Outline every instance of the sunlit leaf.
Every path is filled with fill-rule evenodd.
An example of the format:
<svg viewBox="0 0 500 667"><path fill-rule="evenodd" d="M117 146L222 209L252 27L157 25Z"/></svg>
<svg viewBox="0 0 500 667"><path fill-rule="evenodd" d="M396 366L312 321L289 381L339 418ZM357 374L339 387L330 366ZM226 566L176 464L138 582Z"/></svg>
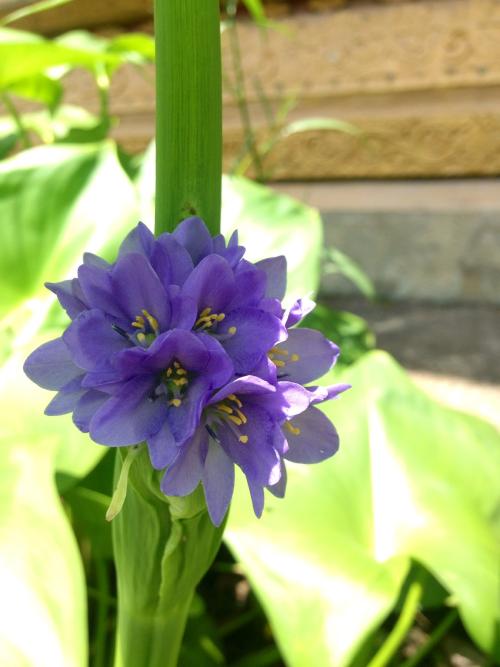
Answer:
<svg viewBox="0 0 500 667"><path fill-rule="evenodd" d="M324 409L340 430L341 450L333 459L316 466L290 466L287 496L283 501L268 497L263 520L254 520L247 497L249 493L241 484L232 507L226 538L246 570L270 618L278 642L289 667L308 667L313 664L346 667L370 632L382 621L394 604L412 558L423 563L453 596L468 632L485 652L497 651L495 628L500 616L499 581L500 543L498 539L498 512L500 505L500 435L489 424L441 406L418 390L392 359L383 353L371 353L341 374L333 374L327 380L351 382L354 388Z"/></svg>
<svg viewBox="0 0 500 667"><path fill-rule="evenodd" d="M225 177L223 183L222 229L227 236L234 228L239 230L241 243L247 247L248 258L252 261L279 254L286 255L288 263L288 290L290 298L317 292L320 278L320 256L322 248L322 226L318 211L290 197L278 193L269 188L240 177Z"/></svg>
<svg viewBox="0 0 500 667"><path fill-rule="evenodd" d="M342 275L352 282L359 290L363 295L372 300L376 295L374 284L368 276L358 264L344 253L336 248L329 248L326 252L327 261L324 268L326 273L337 273Z"/></svg>

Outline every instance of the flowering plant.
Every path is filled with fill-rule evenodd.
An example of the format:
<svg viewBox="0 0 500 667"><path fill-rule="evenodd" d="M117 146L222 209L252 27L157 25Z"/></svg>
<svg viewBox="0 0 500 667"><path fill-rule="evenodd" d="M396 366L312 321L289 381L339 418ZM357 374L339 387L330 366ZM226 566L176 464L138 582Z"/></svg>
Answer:
<svg viewBox="0 0 500 667"><path fill-rule="evenodd" d="M61 337L43 344L28 357L23 368L32 381L47 389L58 391L45 410L47 415L72 414L75 425L99 444L124 448L146 442L152 466L164 472L159 486L166 496L187 496L202 484L210 517L215 525L222 524L234 489L234 464L238 465L246 476L255 512L260 517L264 503L264 488L282 498L286 489L286 460L313 464L333 455L338 450L338 436L333 425L315 405L335 397L349 386L318 387L308 385L329 370L339 354L339 348L315 330L294 327L314 306L314 302L302 298L286 309L282 305L286 284L286 259L281 256L252 263L243 258L245 251L234 232L227 245L221 234L212 238L202 219L194 217L185 220L172 232L155 237L142 222L122 242L116 263L110 264L95 255L85 254L76 279L47 284L72 320Z"/></svg>

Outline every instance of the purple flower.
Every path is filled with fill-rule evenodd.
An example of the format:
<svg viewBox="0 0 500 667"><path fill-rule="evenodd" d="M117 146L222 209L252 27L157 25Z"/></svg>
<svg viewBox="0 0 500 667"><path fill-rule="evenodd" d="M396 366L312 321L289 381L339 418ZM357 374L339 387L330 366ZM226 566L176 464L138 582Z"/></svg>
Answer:
<svg viewBox="0 0 500 667"><path fill-rule="evenodd" d="M227 244L221 235L212 238L200 218L188 218L172 233L156 237L141 223L123 240L116 262L110 264L95 255L85 254L76 278L46 285L55 293L71 320L62 337L42 345L25 361L25 372L35 383L57 393L45 410L49 416L72 412L74 424L96 442L108 446L130 446L146 442L153 467L165 471L160 487L167 496L188 495L202 482L212 522L220 525L230 504L234 483L234 465L239 466L246 475L256 515L263 513L264 489L283 497L286 485L286 460L312 464L333 455L338 447L338 436L332 424L314 405L337 396L347 385L327 388L306 386L329 370L339 354L338 348L317 331L293 327L315 306L309 299L300 300L285 310L281 303L286 289L286 258L270 258L254 264L246 260L235 233Z"/></svg>

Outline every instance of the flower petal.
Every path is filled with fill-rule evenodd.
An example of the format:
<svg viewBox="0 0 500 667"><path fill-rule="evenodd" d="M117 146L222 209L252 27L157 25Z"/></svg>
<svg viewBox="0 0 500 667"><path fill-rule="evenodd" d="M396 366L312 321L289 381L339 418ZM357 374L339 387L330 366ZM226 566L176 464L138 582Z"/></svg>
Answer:
<svg viewBox="0 0 500 667"><path fill-rule="evenodd" d="M175 229L172 235L189 253L195 265L199 263L203 258L212 252L212 238L204 222L198 217L194 216L183 220Z"/></svg>
<svg viewBox="0 0 500 667"><path fill-rule="evenodd" d="M297 300L290 308L285 315L287 328L292 327L300 321L315 308L316 304L317 303L306 297Z"/></svg>
<svg viewBox="0 0 500 667"><path fill-rule="evenodd" d="M267 258L255 263L255 266L265 272L267 276L266 297L275 298L281 301L285 296L287 280L287 262L285 256L276 256L278 257Z"/></svg>
<svg viewBox="0 0 500 667"><path fill-rule="evenodd" d="M278 378L283 378L301 384L305 384L324 375L334 364L339 353L339 348L333 343L324 337L319 331L305 328L297 328L289 331L287 341L276 346L277 350L282 351L274 354L274 361L278 360L280 363L278 367Z"/></svg>
<svg viewBox="0 0 500 667"><path fill-rule="evenodd" d="M82 368L89 371L94 370L100 366L105 365L114 354L131 347L131 343L118 334L112 327L112 322L99 310L93 309L81 312L65 331L63 335L63 339L75 363Z"/></svg>
<svg viewBox="0 0 500 667"><path fill-rule="evenodd" d="M139 222L135 228L126 236L119 249L119 257L120 257L128 253L135 253L144 254L147 258L151 257L155 243L155 237L149 229L144 223Z"/></svg>
<svg viewBox="0 0 500 667"><path fill-rule="evenodd" d="M291 429L284 426L283 431L288 441L289 449L283 458L298 463L317 463L334 455L339 447L339 439L336 429L327 417L317 408L309 407L306 411L289 422Z"/></svg>
<svg viewBox="0 0 500 667"><path fill-rule="evenodd" d="M252 396L252 402L262 407L268 412L278 421L282 421L286 418L290 418L303 412L309 407L311 400L311 394L307 389L298 384L284 381L279 381L276 386L276 390L274 393L256 396Z"/></svg>
<svg viewBox="0 0 500 667"><path fill-rule="evenodd" d="M215 526L219 526L222 522L225 516L233 494L235 477L234 464L224 451L220 445L211 439L209 439L208 450L203 467L202 476L202 481L209 514Z"/></svg>
<svg viewBox="0 0 500 667"><path fill-rule="evenodd" d="M128 381L117 394L108 399L104 405L96 412L90 423L90 436L96 442L110 446L121 446L138 444L147 439L159 431L166 416L166 405L160 400L152 400L150 396L156 380L150 376L140 376Z"/></svg>
<svg viewBox="0 0 500 667"><path fill-rule="evenodd" d="M74 283L78 282L76 278L71 280L67 280L56 283L46 282L45 287L54 293L57 297L61 305L71 319L74 319L79 313L88 308L85 302L76 296L74 292Z"/></svg>
<svg viewBox="0 0 500 667"><path fill-rule="evenodd" d="M90 308L98 309L120 320L126 319L125 314L118 303L114 294L111 279L111 272L102 268L94 266L81 265L78 270L78 281L86 301Z"/></svg>
<svg viewBox="0 0 500 667"><path fill-rule="evenodd" d="M29 355L24 364L23 369L27 376L34 382L41 387L51 390L59 390L69 382L78 376L82 374L82 369L77 367L71 358L69 351L62 338L58 338L42 345Z"/></svg>
<svg viewBox="0 0 500 667"><path fill-rule="evenodd" d="M267 353L274 345L286 338L286 329L280 320L274 316L257 308L242 308L231 311L218 327L217 332L228 336L223 345L233 361L236 373L249 373L259 362L263 354ZM235 328L235 333L231 336L229 330Z"/></svg>
<svg viewBox="0 0 500 667"><path fill-rule="evenodd" d="M311 398L310 401L311 405L319 404L326 401L335 399L339 395L352 387L350 384L340 384L336 385L313 387L307 387Z"/></svg>
<svg viewBox="0 0 500 667"><path fill-rule="evenodd" d="M247 477L247 481L251 497L254 512L257 518L260 518L262 514L264 506L264 490L262 485L257 483L250 478Z"/></svg>
<svg viewBox="0 0 500 667"><path fill-rule="evenodd" d="M187 390L178 407L169 405L167 413L167 419L173 435L177 443L183 443L191 437L199 424L202 411L209 393L210 385L205 377L201 376L189 383Z"/></svg>
<svg viewBox="0 0 500 667"><path fill-rule="evenodd" d="M196 488L200 481L203 473L203 464L201 448L206 442L208 435L204 428L200 427L191 439L179 448L179 453L174 462L170 465L161 482L160 487L163 492L168 496L184 496L189 494Z"/></svg>
<svg viewBox="0 0 500 667"><path fill-rule="evenodd" d="M210 335L201 333L196 335L202 340L205 347L209 353L209 357L208 362L204 370L204 374L210 382L210 387L215 388L219 387L230 380L234 374L234 366L229 356L220 343Z"/></svg>
<svg viewBox="0 0 500 667"><path fill-rule="evenodd" d="M217 255L208 255L196 266L183 285L182 294L196 300L199 312L209 307L213 313L225 313L226 306L230 303L236 292L234 276L233 271L225 259Z"/></svg>
<svg viewBox="0 0 500 667"><path fill-rule="evenodd" d="M218 425L216 432L222 446L228 455L236 464L240 466L247 478L263 486L277 482L280 474L280 457L273 447L274 437L274 429L278 427L263 408L245 403L242 410L247 418L247 423L238 427L238 432L249 439L244 443L239 441L233 429L223 423Z"/></svg>
<svg viewBox="0 0 500 667"><path fill-rule="evenodd" d="M172 234L162 234L157 240L157 244L165 248L169 258L171 275L171 283L182 286L194 267L193 261L189 253L178 241ZM153 263L155 270L157 268Z"/></svg>
<svg viewBox="0 0 500 667"><path fill-rule="evenodd" d="M275 497L282 498L285 496L287 481L287 473L284 461L282 459L281 464L281 476L278 482L273 485L267 486L268 489Z"/></svg>
<svg viewBox="0 0 500 667"><path fill-rule="evenodd" d="M175 329L180 329L191 330L193 327L197 318L198 309L196 301L192 298L181 294L181 288L177 285L170 285L167 290L171 306L171 315L170 328Z"/></svg>
<svg viewBox="0 0 500 667"><path fill-rule="evenodd" d="M111 277L114 293L119 303L131 322L145 310L157 320L162 331L168 327L170 320L170 310L168 298L165 289L145 256L135 253L129 253L119 258L111 273Z"/></svg>
<svg viewBox="0 0 500 667"><path fill-rule="evenodd" d="M84 375L82 375L72 380L63 387L61 389L47 406L44 412L47 416L58 416L72 412L78 401L85 392L86 394L86 389L81 387L81 381Z"/></svg>
<svg viewBox="0 0 500 667"><path fill-rule="evenodd" d="M163 425L157 433L149 438L147 442L151 463L156 470L161 470L171 464L179 453L179 448L172 434L169 424L166 420Z"/></svg>
<svg viewBox="0 0 500 667"><path fill-rule="evenodd" d="M78 401L73 411L73 421L79 430L85 433L89 431L90 422L93 416L102 405L109 399L108 395L99 391L91 389L86 392Z"/></svg>
<svg viewBox="0 0 500 667"><path fill-rule="evenodd" d="M227 310L230 311L240 307L248 307L257 306L264 297L266 286L266 275L264 271L257 270L252 264L249 269L240 271L235 274L235 282L236 292L230 304L228 305Z"/></svg>

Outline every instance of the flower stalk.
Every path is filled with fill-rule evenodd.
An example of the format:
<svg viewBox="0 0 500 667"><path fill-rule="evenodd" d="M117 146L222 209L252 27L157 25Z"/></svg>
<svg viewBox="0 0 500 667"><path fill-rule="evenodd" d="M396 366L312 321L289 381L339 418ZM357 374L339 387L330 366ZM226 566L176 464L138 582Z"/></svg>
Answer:
<svg viewBox="0 0 500 667"><path fill-rule="evenodd" d="M156 80L156 184L155 234L172 231L181 220L192 215L197 215L203 218L212 234L220 232L222 148L222 97L220 41L220 20L219 1L212 0L155 0Z"/></svg>

